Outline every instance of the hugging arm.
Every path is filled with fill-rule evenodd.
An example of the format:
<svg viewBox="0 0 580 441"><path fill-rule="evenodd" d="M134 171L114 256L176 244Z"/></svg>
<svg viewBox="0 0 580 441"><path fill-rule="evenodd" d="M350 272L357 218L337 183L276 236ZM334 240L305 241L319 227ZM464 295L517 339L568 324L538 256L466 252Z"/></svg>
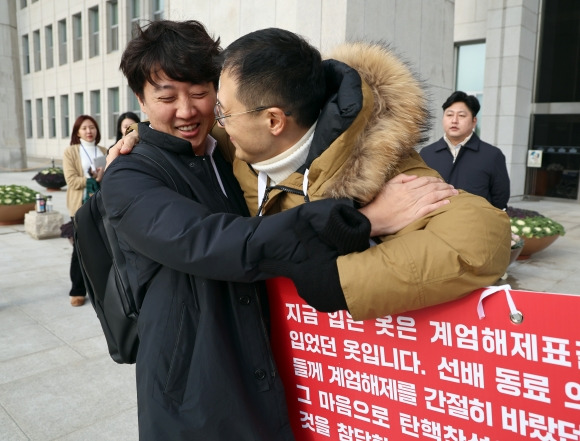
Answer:
<svg viewBox="0 0 580 441"><path fill-rule="evenodd" d="M454 300L463 296L476 289L495 283L504 273L509 263L510 251L510 220L504 212L493 207L484 199L463 192L453 198L450 204L420 219L395 235L386 237L382 243L363 252L339 257L337 263L341 284L349 310L355 320L370 319L417 309Z"/></svg>
<svg viewBox="0 0 580 441"><path fill-rule="evenodd" d="M136 160L116 161L108 170L102 188L103 201L110 221L127 252L133 252L176 270L211 279L244 282L264 279L271 276L257 268L262 259L272 259L285 261L301 261L313 254L324 254L326 259L335 260L340 247L359 249L366 248L370 231L370 223L344 200L327 200L304 205L275 216L260 218L249 218L227 213L212 213L204 205L181 195L171 189L157 176L154 166ZM355 221L344 224L345 211L356 217Z"/></svg>
<svg viewBox="0 0 580 441"><path fill-rule="evenodd" d="M456 190L450 185L438 178L425 176L419 177L412 175L400 174L387 182L381 191L372 202L359 210L370 220L372 228L371 237L395 233L415 220L449 203L448 198L457 194ZM107 166L119 156L129 154L139 139L137 130L133 130L126 135L111 148L107 157Z"/></svg>

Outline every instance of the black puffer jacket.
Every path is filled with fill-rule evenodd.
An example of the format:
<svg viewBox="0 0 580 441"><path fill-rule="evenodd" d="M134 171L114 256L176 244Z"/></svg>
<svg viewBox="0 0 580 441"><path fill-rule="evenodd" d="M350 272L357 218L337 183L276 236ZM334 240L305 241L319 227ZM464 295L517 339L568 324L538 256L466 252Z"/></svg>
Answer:
<svg viewBox="0 0 580 441"><path fill-rule="evenodd" d="M136 365L140 440L169 440L256 441L292 440L282 385L272 358L263 313L267 311L260 283L244 283L266 278L256 268L262 258L300 261L306 255L293 227L302 219L311 219L314 226L326 222L323 213L343 201L329 200L303 205L299 209L264 218L244 218L237 215L248 213L243 198L229 165L215 152L214 158L228 197L223 196L209 157L194 157L190 144L142 125L139 129L142 143L160 146L179 173L173 179L188 179L193 190L189 199L172 190L168 177L148 159L135 154L120 157L108 168L102 184L102 197L111 223L116 230L127 261L130 282L141 303L139 322L140 345Z"/></svg>

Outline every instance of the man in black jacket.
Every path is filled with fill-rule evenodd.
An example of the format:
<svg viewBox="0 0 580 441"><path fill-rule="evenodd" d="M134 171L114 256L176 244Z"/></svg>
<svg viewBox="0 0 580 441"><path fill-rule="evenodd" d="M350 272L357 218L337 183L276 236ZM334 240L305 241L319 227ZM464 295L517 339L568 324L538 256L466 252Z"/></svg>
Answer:
<svg viewBox="0 0 580 441"><path fill-rule="evenodd" d="M485 198L494 206L500 209L506 209L510 194L510 181L507 170L505 157L500 149L482 141L474 131L477 121L476 115L481 107L476 97L461 91L455 91L445 102L442 107L444 111L442 124L445 134L440 140L423 148L420 153L427 165L438 171L445 181L457 188Z"/></svg>
<svg viewBox="0 0 580 441"><path fill-rule="evenodd" d="M324 201L323 205L305 204L306 209L274 218L242 218L247 212L243 197L229 165L215 149L215 141L208 134L214 122L215 93L219 74L219 40L215 42L198 22L162 22L152 23L128 44L121 61L121 68L151 123L141 128L141 143L158 148L174 170L171 177L142 155L124 156L110 166L102 183L102 198L111 224L116 230L127 264L128 277L141 308L138 324L140 343L136 365L140 440L231 440L264 441L293 439L286 410L283 389L270 352L267 330L263 317L265 298L260 284L223 281L250 282L266 278L258 269L259 262L266 257L294 261L305 259L317 240L309 235L312 224L324 225L332 207L341 201ZM174 191L170 180L181 180L191 193L188 198ZM366 232L363 242L368 243L369 229L352 210ZM300 241L306 237L309 246Z"/></svg>

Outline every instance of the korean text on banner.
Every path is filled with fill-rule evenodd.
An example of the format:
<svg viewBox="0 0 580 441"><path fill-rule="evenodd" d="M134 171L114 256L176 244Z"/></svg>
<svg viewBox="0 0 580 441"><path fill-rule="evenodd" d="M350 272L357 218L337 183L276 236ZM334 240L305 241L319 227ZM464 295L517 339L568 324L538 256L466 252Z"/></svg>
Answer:
<svg viewBox="0 0 580 441"><path fill-rule="evenodd" d="M319 313L300 300L290 279L278 278L268 282L272 329L272 345L279 370L284 382L295 436L302 441L336 440L341 441L401 441L413 439L447 441L580 440L580 324L576 316L580 310L580 296L510 290L512 302L522 314L524 320L511 320L507 296L501 291L482 300L485 316L479 319L477 309L482 289L456 301L407 313L357 323L344 311L329 314Z"/></svg>

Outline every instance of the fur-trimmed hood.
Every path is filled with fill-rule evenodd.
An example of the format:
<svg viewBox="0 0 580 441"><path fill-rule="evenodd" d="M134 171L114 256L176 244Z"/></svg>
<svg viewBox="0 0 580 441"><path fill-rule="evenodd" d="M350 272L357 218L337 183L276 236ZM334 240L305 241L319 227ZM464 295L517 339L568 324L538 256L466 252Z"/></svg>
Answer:
<svg viewBox="0 0 580 441"><path fill-rule="evenodd" d="M399 173L399 165L403 159L407 158L417 145L425 141L430 127L430 120L425 94L421 83L409 67L384 44L376 43L347 43L339 46L329 54L329 58L343 62L357 71L363 80L363 89L366 82L372 93L373 108L365 114L364 129L360 131L351 146L342 146L352 150L340 171L334 175L333 181L325 193L331 197L349 197L366 205L377 194L385 182Z"/></svg>

